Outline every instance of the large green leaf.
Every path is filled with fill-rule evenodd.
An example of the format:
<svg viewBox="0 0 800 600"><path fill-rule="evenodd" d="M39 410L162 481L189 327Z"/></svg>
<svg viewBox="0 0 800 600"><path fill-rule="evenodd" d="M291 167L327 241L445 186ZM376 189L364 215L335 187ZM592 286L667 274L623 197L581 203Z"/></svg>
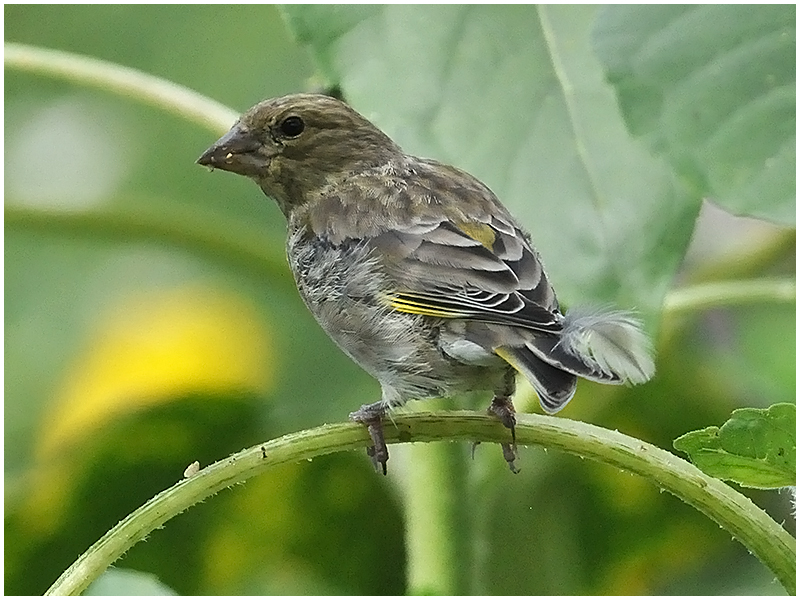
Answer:
<svg viewBox="0 0 800 600"><path fill-rule="evenodd" d="M759 5L720 5L610 6L600 10L593 36L595 47L617 92L628 125L634 134L645 137L654 151L667 157L681 175L694 181L702 193L713 198L734 213L759 217L785 224L795 223L795 76L795 5Z"/></svg>
<svg viewBox="0 0 800 600"><path fill-rule="evenodd" d="M627 133L612 91L589 44L595 6L415 6L345 7L292 5L283 9L300 42L308 44L331 83L339 84L349 102L374 121L410 153L427 156L464 168L488 184L531 232L558 291L567 303L613 302L656 311L687 245L699 205L699 197L691 198L670 171Z"/></svg>

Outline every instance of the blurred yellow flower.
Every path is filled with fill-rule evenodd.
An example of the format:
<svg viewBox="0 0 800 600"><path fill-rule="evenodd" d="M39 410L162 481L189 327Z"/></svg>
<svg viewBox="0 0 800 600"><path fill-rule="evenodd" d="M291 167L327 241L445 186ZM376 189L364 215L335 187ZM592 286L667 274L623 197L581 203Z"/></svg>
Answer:
<svg viewBox="0 0 800 600"><path fill-rule="evenodd" d="M76 357L64 383L58 390L53 407L46 414L36 453L37 459L46 461L83 437L117 417L170 401L192 392L218 393L246 391L263 394L271 387L273 370L270 342L264 320L253 305L231 292L205 287L190 286L131 299L119 307L98 325L97 333L84 353Z"/></svg>

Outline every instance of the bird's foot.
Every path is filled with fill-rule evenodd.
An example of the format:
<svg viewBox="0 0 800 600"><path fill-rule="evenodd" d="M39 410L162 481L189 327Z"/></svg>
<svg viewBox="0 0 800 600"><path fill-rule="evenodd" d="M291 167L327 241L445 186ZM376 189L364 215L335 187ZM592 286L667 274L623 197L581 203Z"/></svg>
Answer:
<svg viewBox="0 0 800 600"><path fill-rule="evenodd" d="M349 416L350 420L365 425L373 443L373 446L367 448L367 453L376 471L387 475L388 448L385 441L382 422L382 419L385 414L385 409L381 403L377 403L363 406L358 411L352 412Z"/></svg>
<svg viewBox="0 0 800 600"><path fill-rule="evenodd" d="M512 443L501 443L501 448L505 459L510 469L514 473L518 473L519 469L515 463L517 456L517 451L515 429L516 422L514 406L510 398L503 396L495 396L492 401L490 406L486 412L498 418L503 425L511 430Z"/></svg>

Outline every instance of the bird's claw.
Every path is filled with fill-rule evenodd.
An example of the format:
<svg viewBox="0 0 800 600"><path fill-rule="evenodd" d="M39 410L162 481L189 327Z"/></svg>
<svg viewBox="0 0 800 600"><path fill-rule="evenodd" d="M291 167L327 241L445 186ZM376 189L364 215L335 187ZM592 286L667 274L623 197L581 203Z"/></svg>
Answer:
<svg viewBox="0 0 800 600"><path fill-rule="evenodd" d="M367 448L367 453L376 471L387 475L388 448L384 437L382 421L385 412L383 408L377 408L372 405L364 405L359 410L349 414L350 420L365 425L374 445Z"/></svg>
<svg viewBox="0 0 800 600"><path fill-rule="evenodd" d="M515 463L517 456L516 435L515 428L516 422L514 406L510 398L502 396L495 396L487 412L492 415L498 418L503 425L511 430L511 435L512 439L511 443L501 443L501 447L503 456L512 472L516 474L519 470Z"/></svg>

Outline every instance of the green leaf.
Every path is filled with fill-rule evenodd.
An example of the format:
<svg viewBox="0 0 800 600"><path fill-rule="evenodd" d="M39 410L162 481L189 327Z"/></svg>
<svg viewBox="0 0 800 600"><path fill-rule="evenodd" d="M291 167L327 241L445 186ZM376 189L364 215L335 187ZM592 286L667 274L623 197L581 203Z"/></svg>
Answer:
<svg viewBox="0 0 800 600"><path fill-rule="evenodd" d="M606 69L608 80L614 85L628 126L635 135L644 137L657 154L666 156L680 174L693 181L700 191L736 214L749 215L785 224L795 224L795 79L795 5L615 5L601 9L593 35L595 48Z"/></svg>
<svg viewBox="0 0 800 600"><path fill-rule="evenodd" d="M780 403L765 409L746 408L733 411L731 418L721 427L709 427L702 430L690 432L676 439L673 444L676 449L688 454L693 462L702 470L712 476L736 482L745 487L768 489L796 485L796 409L794 404Z"/></svg>
<svg viewBox="0 0 800 600"><path fill-rule="evenodd" d="M299 39L307 45L330 81L339 84L348 102L374 122L411 154L430 157L462 168L487 183L530 232L561 298L568 303L615 303L656 313L685 250L699 207L699 197L690 197L670 169L630 136L620 116L614 95L590 46L590 34L597 8L592 6L416 6L390 5L377 7L292 5L282 8Z"/></svg>

